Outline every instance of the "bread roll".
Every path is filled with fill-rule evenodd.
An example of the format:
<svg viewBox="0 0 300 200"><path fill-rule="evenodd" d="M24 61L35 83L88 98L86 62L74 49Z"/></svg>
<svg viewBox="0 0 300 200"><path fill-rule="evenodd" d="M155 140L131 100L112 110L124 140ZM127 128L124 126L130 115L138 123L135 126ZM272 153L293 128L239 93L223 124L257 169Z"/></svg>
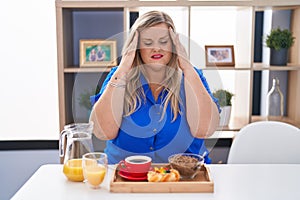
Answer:
<svg viewBox="0 0 300 200"><path fill-rule="evenodd" d="M170 170L163 167L159 168L155 167L156 168L152 171L149 171L147 175L147 178L149 182L172 182L179 181L180 177L180 175L178 171L174 169L170 169Z"/></svg>

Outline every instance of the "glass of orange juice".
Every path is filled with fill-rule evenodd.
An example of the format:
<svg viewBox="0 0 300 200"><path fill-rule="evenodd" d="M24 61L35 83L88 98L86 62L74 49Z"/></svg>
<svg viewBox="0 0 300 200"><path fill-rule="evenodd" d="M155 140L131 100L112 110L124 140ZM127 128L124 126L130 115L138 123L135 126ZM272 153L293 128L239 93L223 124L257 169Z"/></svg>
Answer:
<svg viewBox="0 0 300 200"><path fill-rule="evenodd" d="M107 156L105 153L99 152L93 152L85 154L84 154L82 158L82 166L83 170L84 182L94 189L100 188L100 186L104 179L107 172L107 167L108 163Z"/></svg>

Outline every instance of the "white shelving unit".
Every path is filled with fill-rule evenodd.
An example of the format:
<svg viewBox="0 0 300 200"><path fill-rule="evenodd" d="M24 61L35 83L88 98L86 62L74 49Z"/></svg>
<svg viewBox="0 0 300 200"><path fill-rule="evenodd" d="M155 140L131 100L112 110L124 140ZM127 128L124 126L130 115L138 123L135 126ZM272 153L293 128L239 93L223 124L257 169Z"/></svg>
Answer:
<svg viewBox="0 0 300 200"><path fill-rule="evenodd" d="M295 36L300 40L300 27L298 22L300 21L300 0L283 1L275 0L268 0L264 1L258 0L228 1L189 1L185 0L165 1L141 1L137 0L105 1L101 0L87 1L66 1L56 0L57 32L58 64L59 96L60 122L60 128L62 129L64 125L74 121L74 109L76 102L73 96L76 89L74 85L77 77L83 75L104 76L109 70L109 68L80 68L76 59L76 40L76 33L74 27L78 22L74 21L74 15L78 12L111 12L122 13L122 20L118 23L122 26L120 30L125 32L129 30L129 15L130 11L136 11L140 8L155 7L179 7L185 8L187 24L186 29L187 37L194 41L188 41L187 44L192 62L204 71L212 89L217 87L219 83L214 83L214 78L216 74L223 79L227 79L224 74L230 74L235 78L225 81L230 83L233 89L234 97L232 118L229 126L221 130L236 131L252 121L267 120L262 116L252 116L253 75L254 71L287 71L289 75L289 82L287 94L287 116L282 120L300 127L300 105L296 102L300 102L300 42L296 40L295 46L291 49L291 63L287 66L271 66L260 63L253 63L254 45L254 28L255 12L270 9L278 10L283 9L293 9L292 22L292 30ZM220 37L218 41L225 43L226 38L222 38L222 32L226 29L219 29L217 24L212 24L209 26L204 26L202 31L198 33L193 25L197 19L200 25L205 23L196 17L198 12L211 12L217 14L217 10L228 11L236 13L235 30L225 30L235 36L229 41L234 44L236 67L221 67L217 68L207 67L203 64L204 56L204 52L199 54L195 53L193 43L196 42L202 49L204 44L213 44L214 41L206 41L204 37L200 38L202 34L219 32ZM107 31L108 25L104 31Z"/></svg>

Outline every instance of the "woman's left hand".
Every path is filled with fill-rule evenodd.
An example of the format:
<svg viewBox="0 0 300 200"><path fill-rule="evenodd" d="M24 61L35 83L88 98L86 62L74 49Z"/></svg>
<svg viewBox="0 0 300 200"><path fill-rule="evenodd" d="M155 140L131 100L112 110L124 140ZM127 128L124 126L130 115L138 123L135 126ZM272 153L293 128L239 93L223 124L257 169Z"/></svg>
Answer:
<svg viewBox="0 0 300 200"><path fill-rule="evenodd" d="M180 42L179 38L179 34L176 34L170 26L169 31L170 35L176 50L177 51L173 53L177 53L178 58L178 62L179 66L183 72L185 69L189 69L193 67L192 66L188 58L188 56L185 48L181 42Z"/></svg>

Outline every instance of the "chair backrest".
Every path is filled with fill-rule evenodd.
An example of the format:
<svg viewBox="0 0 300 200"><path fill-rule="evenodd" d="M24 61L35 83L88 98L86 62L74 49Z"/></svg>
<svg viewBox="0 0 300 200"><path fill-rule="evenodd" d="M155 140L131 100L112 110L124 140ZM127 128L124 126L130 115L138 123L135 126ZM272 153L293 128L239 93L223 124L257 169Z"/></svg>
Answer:
<svg viewBox="0 0 300 200"><path fill-rule="evenodd" d="M227 164L231 164L296 164L300 164L300 129L291 125L282 122L270 121L264 121L260 122L255 122L247 125L240 130L236 135L233 141L229 152Z"/></svg>

